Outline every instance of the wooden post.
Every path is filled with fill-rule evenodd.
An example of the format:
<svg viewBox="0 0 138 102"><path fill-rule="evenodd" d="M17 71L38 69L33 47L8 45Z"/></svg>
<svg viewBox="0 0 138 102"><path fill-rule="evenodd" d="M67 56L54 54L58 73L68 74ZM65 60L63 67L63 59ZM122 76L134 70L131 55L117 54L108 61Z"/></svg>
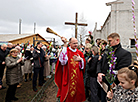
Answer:
<svg viewBox="0 0 138 102"><path fill-rule="evenodd" d="M76 18L75 23L67 22L64 23L70 25L75 25L75 38L77 38L77 26L87 26L89 24L79 23L78 22L78 13L76 13Z"/></svg>

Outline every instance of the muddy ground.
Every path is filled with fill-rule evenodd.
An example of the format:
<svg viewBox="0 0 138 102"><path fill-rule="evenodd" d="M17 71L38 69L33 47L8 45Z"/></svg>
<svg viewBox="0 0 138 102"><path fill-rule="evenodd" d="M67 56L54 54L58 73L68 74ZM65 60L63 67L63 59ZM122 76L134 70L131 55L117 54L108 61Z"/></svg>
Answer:
<svg viewBox="0 0 138 102"><path fill-rule="evenodd" d="M53 81L50 86L49 86L45 92L43 97L43 101L40 102L56 102L56 99L57 87Z"/></svg>
<svg viewBox="0 0 138 102"><path fill-rule="evenodd" d="M18 101L11 101L14 102L30 102L37 93L37 92L34 92L32 88L32 81L23 82L25 81L23 80L21 88L17 88L16 93L16 97L20 98L19 99ZM45 91L44 94L44 95L41 99L40 101L43 102L56 102L56 96L57 88L54 82L52 82ZM8 87L5 82L5 78L3 81L3 85L6 86L6 89L4 89L0 90L0 102L5 102L5 98L7 89ZM38 86L37 85L38 90L38 93L41 88L41 87ZM44 79L47 80L49 79Z"/></svg>

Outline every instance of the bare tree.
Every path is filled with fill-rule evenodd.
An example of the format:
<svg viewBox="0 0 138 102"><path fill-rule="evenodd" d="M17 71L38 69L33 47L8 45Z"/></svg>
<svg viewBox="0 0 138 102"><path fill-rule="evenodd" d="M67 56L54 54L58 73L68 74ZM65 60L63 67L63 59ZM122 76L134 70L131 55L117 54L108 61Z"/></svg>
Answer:
<svg viewBox="0 0 138 102"><path fill-rule="evenodd" d="M82 26L83 27L80 27L77 38L78 38L79 43L82 44L84 41L85 43L85 37L87 33L87 31L86 27ZM80 20L78 21L82 22L86 22L87 20L84 19L84 17L83 12L80 17Z"/></svg>

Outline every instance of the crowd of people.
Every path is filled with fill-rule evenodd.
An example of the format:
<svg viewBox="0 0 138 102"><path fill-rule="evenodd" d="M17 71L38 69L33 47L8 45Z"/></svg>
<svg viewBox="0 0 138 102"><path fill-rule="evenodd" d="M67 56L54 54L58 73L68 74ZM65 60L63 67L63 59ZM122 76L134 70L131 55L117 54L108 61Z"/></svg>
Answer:
<svg viewBox="0 0 138 102"><path fill-rule="evenodd" d="M8 87L5 99L5 102L9 102L19 100L15 95L17 87L21 87L24 76L24 82L32 81L32 87L34 92L37 92L37 85L42 86L46 82L45 78L51 78L51 74L55 74L55 82L58 88L57 97L57 102L82 102L87 100L89 102L105 102L109 101L114 102L138 102L138 95L137 97L138 91L137 87L138 79L138 62L136 61L132 65L132 57L130 52L122 48L119 34L115 33L111 33L113 34L108 35L107 40L99 38L95 40L93 37L88 37L85 41L85 45L81 44L78 47L78 40L75 38L69 38L69 43L65 37L60 37L64 44L63 45L55 46L51 45L47 46L42 44L41 42L37 42L37 46L33 46L28 44L26 47L22 45L18 44L13 46L13 43L3 44L0 47L0 90L7 88L3 86L2 81L4 74L4 70L6 67L6 83ZM109 63L109 56L111 53L108 48L111 47L114 53L114 57L116 62L114 68L110 74L115 74L115 81L110 84L106 76L111 67ZM107 89L105 90L102 85L106 83ZM94 44L93 39L97 42ZM38 78L38 83L36 82ZM39 74L39 79L38 77Z"/></svg>
<svg viewBox="0 0 138 102"><path fill-rule="evenodd" d="M34 47L28 43L23 45L19 44L15 45L11 43L5 44L0 45L0 90L7 88L3 85L3 84L2 80L4 75L6 76L6 83L8 86L6 95L5 100L5 102L11 102L13 99L14 101L18 100L18 99L15 94L18 87L21 87L23 79L24 79L24 82L31 81L32 81L32 88L34 92L37 92L37 78L39 73L38 84L38 86L42 86L46 81L45 79L47 78L51 78L51 75L55 73L55 64L58 57L59 52L57 52L62 50L61 46L54 48L52 45L51 47L44 45L40 42L37 42L37 46ZM4 73L5 70L5 75Z"/></svg>
<svg viewBox="0 0 138 102"><path fill-rule="evenodd" d="M63 49L61 52L57 61L55 73L55 83L57 84L58 88L57 96L58 102L82 102L87 100L89 102L138 102L138 92L137 88L138 78L138 64L137 60L133 65L131 53L123 48L122 48L119 34L115 33L111 33L113 34L108 35L107 40L101 39L100 38L96 39L96 44L92 43L91 43L93 39L87 38L85 42L85 47L81 44L78 48L78 42L76 38L70 38L68 45L67 43L67 39L64 37L61 38L64 44ZM110 83L111 78L114 78L114 82ZM114 60L110 60L110 55L111 57ZM110 77L106 77L109 73ZM112 49L112 52L109 51Z"/></svg>

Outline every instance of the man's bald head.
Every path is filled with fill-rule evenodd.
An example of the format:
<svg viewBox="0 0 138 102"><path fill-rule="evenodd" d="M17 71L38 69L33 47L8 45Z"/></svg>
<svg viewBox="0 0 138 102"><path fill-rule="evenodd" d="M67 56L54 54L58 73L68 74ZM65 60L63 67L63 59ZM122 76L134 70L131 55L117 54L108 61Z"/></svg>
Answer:
<svg viewBox="0 0 138 102"><path fill-rule="evenodd" d="M78 46L78 40L75 38L73 37L69 39L69 44L72 49L76 49Z"/></svg>
<svg viewBox="0 0 138 102"><path fill-rule="evenodd" d="M2 44L1 47L1 48L4 52L7 48L7 45L6 44Z"/></svg>

